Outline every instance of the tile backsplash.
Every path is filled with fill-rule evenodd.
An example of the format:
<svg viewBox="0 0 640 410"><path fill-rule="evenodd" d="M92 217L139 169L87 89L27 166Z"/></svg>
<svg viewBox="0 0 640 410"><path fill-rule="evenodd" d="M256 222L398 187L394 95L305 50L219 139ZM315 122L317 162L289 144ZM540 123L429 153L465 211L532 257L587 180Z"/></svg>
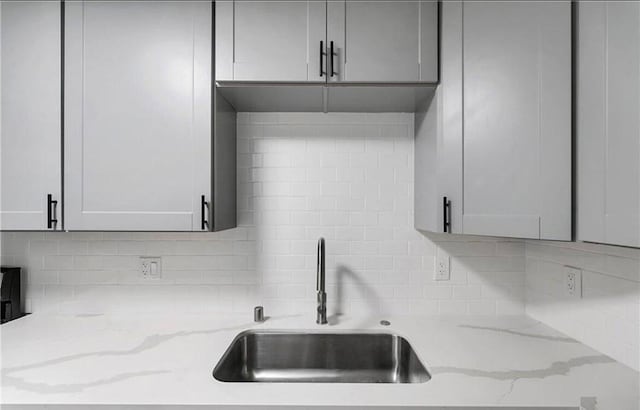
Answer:
<svg viewBox="0 0 640 410"><path fill-rule="evenodd" d="M307 313L312 317L315 307L316 240L326 237L328 314L349 313L362 315L405 314L447 315L452 314L487 315L525 313L634 368L640 370L640 250L575 243L523 241L417 232L413 227L413 114L359 114L243 113L238 115L238 188L239 228L217 233L51 232L2 232L2 264L14 264L26 268L26 310L72 313L135 312L245 312L251 317L254 305L263 304L267 315ZM568 298L563 291L565 265L582 269L582 299ZM139 272L139 256L161 256L162 279L144 279ZM433 281L435 258L438 251L451 255L451 280Z"/></svg>
<svg viewBox="0 0 640 410"><path fill-rule="evenodd" d="M328 313L377 314L520 314L524 313L525 243L498 239L418 233L413 227L413 114L358 114L244 113L238 115L238 188L239 228L219 233L146 233L88 232L66 233L2 233L2 263L24 266L27 277L27 310L84 313L139 311L247 312L249 318L254 305L263 304L267 315L315 312L316 240L321 236L326 237ZM162 279L144 280L138 271L139 256L158 256L162 258ZM451 254L451 281L437 282L432 279L437 248Z"/></svg>
<svg viewBox="0 0 640 410"><path fill-rule="evenodd" d="M528 315L549 325L635 369L640 371L640 249L636 249L581 243L541 242L527 241L526 246L526 311ZM564 290L564 283L566 266L582 269L582 298L566 297Z"/></svg>

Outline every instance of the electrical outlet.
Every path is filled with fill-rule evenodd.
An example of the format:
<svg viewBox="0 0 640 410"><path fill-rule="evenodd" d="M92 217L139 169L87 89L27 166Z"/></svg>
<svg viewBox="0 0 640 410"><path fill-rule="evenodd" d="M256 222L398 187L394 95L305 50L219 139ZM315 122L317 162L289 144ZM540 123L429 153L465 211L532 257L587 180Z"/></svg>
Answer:
<svg viewBox="0 0 640 410"><path fill-rule="evenodd" d="M146 279L158 279L162 277L161 257L140 257L140 261L139 270L142 277Z"/></svg>
<svg viewBox="0 0 640 410"><path fill-rule="evenodd" d="M565 266L564 292L566 296L577 298L582 298L582 271L579 269L567 266Z"/></svg>
<svg viewBox="0 0 640 410"><path fill-rule="evenodd" d="M446 281L450 280L450 255L441 249L437 248L436 257L434 273L434 281Z"/></svg>

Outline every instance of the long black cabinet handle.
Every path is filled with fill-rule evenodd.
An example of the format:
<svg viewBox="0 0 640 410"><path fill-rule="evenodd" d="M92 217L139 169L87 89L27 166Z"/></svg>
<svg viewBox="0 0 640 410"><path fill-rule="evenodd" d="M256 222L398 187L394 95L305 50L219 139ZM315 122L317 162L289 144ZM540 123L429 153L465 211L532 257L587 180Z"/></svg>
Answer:
<svg viewBox="0 0 640 410"><path fill-rule="evenodd" d="M58 201L52 199L52 194L47 194L47 229L55 229L58 221L57 218L57 207Z"/></svg>
<svg viewBox="0 0 640 410"><path fill-rule="evenodd" d="M205 195L201 195L201 229L204 230L208 230L209 224L207 217L209 206L205 198Z"/></svg>
<svg viewBox="0 0 640 410"><path fill-rule="evenodd" d="M331 41L330 44L330 76L333 77L336 73L334 69L334 58L335 54L334 49L334 41Z"/></svg>
<svg viewBox="0 0 640 410"><path fill-rule="evenodd" d="M446 196L444 197L443 198L443 229L444 233L451 233L450 208L451 210L451 202Z"/></svg>
<svg viewBox="0 0 640 410"><path fill-rule="evenodd" d="M319 54L319 61L320 65L319 70L319 76L322 77L327 73L323 70L323 58L326 54L326 50L324 48L324 43L321 39L320 43Z"/></svg>

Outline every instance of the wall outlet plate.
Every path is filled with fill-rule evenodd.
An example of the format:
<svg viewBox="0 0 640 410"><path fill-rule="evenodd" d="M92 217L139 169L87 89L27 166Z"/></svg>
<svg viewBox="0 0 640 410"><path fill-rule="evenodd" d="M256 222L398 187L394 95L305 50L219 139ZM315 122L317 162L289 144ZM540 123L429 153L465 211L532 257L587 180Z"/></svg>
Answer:
<svg viewBox="0 0 640 410"><path fill-rule="evenodd" d="M162 270L161 257L140 257L139 271L142 277L146 279L158 279L162 277Z"/></svg>
<svg viewBox="0 0 640 410"><path fill-rule="evenodd" d="M582 298L582 272L580 269L568 266L565 266L564 291L564 295L575 298Z"/></svg>
<svg viewBox="0 0 640 410"><path fill-rule="evenodd" d="M441 249L439 247L436 252L435 264L434 273L434 281L446 281L450 280L450 255Z"/></svg>

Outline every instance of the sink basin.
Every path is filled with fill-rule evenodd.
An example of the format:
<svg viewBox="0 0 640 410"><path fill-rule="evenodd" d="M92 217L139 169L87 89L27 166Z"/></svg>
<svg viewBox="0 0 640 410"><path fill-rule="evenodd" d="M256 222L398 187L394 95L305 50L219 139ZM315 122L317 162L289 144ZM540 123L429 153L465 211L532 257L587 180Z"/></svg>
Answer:
<svg viewBox="0 0 640 410"><path fill-rule="evenodd" d="M383 333L318 333L263 331L246 331L238 335L227 350L213 372L215 379L225 382L290 382L353 383L422 383L428 381L431 377L406 339L393 334Z"/></svg>

